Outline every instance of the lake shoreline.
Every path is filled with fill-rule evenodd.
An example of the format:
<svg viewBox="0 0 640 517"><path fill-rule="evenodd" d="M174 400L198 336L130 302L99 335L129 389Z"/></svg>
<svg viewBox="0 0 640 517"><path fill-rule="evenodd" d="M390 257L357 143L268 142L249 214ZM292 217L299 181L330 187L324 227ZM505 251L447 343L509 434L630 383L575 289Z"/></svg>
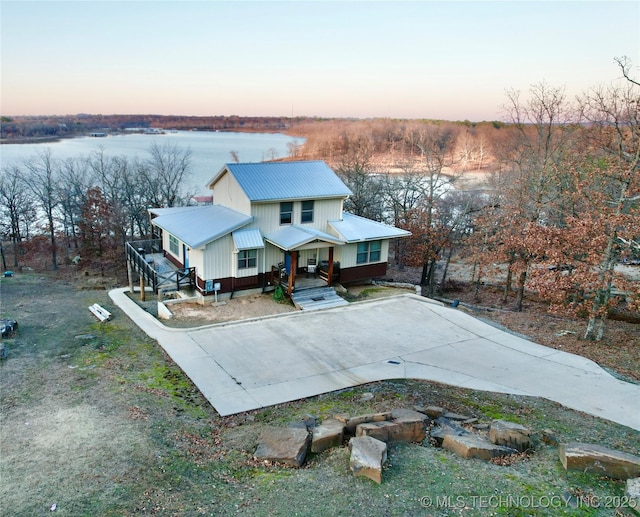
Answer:
<svg viewBox="0 0 640 517"><path fill-rule="evenodd" d="M53 143L76 138L92 137L92 131L80 134L48 136L42 137L32 137L6 138L0 139L0 145L11 145ZM204 130L186 130L182 129L179 131L191 131L199 133L229 133L252 134L283 134L295 138L303 138L303 135L292 131L283 131L248 128L246 129ZM120 136L127 135L127 132L119 131L106 133L105 137L94 137L97 138L107 138L110 136ZM156 135L162 136L163 132Z"/></svg>

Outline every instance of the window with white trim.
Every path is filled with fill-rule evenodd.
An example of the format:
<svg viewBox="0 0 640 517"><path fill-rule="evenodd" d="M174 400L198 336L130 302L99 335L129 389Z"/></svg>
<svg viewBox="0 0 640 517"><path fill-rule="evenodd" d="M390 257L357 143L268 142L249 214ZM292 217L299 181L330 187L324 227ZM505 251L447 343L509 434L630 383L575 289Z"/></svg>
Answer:
<svg viewBox="0 0 640 517"><path fill-rule="evenodd" d="M250 249L248 250L242 250L238 252L238 269L256 268L257 262L257 249Z"/></svg>
<svg viewBox="0 0 640 517"><path fill-rule="evenodd" d="M371 241L358 243L357 248L357 264L362 264L374 262L379 262L381 258L381 240Z"/></svg>
<svg viewBox="0 0 640 517"><path fill-rule="evenodd" d="M179 256L179 242L177 238L172 235L169 235L169 246L170 252L177 256Z"/></svg>

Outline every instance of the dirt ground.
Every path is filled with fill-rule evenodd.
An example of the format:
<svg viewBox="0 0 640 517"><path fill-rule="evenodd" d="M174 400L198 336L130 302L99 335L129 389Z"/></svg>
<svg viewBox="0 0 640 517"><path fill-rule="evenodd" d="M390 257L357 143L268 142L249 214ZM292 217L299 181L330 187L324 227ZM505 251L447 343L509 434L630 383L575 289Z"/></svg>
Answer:
<svg viewBox="0 0 640 517"><path fill-rule="evenodd" d="M173 327L189 327L247 319L257 318L292 312L297 310L288 300L276 301L271 293L263 294L237 295L233 298L213 303L208 300L204 305L189 301L167 302L166 305L172 315L171 319L162 321L165 325ZM416 292L414 288L381 286L369 284L348 286L342 294L348 301L357 301ZM146 309L151 311L155 302L145 304Z"/></svg>
<svg viewBox="0 0 640 517"><path fill-rule="evenodd" d="M167 307L173 316L172 320L164 322L171 326L183 326L186 322L191 325L215 323L254 318L291 312L296 310L294 306L287 302L277 302L268 294L254 294L245 296L237 296L231 300L221 301L216 304L208 302L204 305L188 302L168 303Z"/></svg>

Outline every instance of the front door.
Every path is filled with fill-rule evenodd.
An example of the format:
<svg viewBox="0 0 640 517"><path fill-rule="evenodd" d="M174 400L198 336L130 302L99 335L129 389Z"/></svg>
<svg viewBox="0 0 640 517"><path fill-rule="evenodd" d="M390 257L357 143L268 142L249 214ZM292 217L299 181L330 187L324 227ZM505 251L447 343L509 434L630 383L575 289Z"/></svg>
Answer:
<svg viewBox="0 0 640 517"><path fill-rule="evenodd" d="M189 268L189 261L188 252L188 248L183 243L183 251L184 263L184 267L185 269Z"/></svg>
<svg viewBox="0 0 640 517"><path fill-rule="evenodd" d="M287 273L287 275L290 275L291 271L291 254L289 251L285 251L285 269Z"/></svg>

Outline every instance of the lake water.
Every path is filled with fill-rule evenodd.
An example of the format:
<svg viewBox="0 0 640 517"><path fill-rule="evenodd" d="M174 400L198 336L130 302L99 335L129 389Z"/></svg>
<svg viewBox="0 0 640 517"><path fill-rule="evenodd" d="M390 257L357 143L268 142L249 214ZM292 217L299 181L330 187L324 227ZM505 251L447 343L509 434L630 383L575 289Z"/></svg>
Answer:
<svg viewBox="0 0 640 517"><path fill-rule="evenodd" d="M55 142L32 144L0 144L0 166L4 167L12 163L18 163L31 157L43 149L49 148L54 159L61 160L89 155L103 147L106 156L122 156L145 159L152 144L162 145L166 142L174 143L181 148L191 150L191 172L186 181L187 190L199 194L210 194L206 187L207 182L226 164L233 161L230 151L236 151L240 162L256 162L281 158L289 156L289 145L293 143L302 144L305 140L282 134L192 131L177 131L158 135L136 134L111 135L106 137L84 137L65 139Z"/></svg>

